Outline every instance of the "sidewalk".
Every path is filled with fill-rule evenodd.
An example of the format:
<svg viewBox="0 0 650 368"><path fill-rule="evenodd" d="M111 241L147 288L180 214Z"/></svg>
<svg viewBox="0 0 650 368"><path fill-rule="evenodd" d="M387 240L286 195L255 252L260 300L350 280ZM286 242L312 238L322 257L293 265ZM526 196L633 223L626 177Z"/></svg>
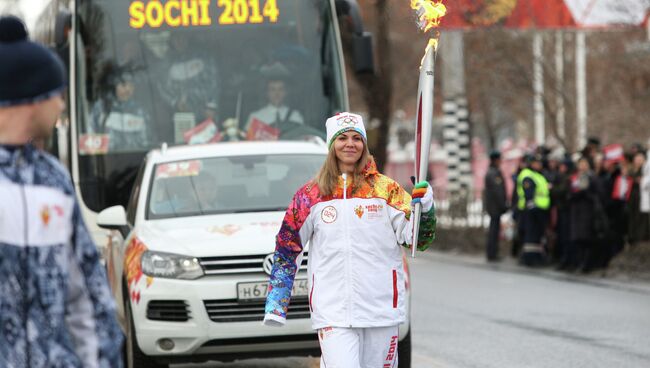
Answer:
<svg viewBox="0 0 650 368"><path fill-rule="evenodd" d="M552 266L537 268L530 268L518 265L516 260L510 257L505 257L500 262L492 263L488 263L482 254L478 255L464 254L452 251L443 252L430 249L425 252L418 253L417 257L423 257L436 262L452 263L472 267L484 268L502 272L520 273L530 275L535 275L554 279L562 281L577 282L603 287L650 295L650 282L642 280L630 279L623 275L612 275L606 274L604 277L602 271L596 271L590 274L570 273L555 270Z"/></svg>

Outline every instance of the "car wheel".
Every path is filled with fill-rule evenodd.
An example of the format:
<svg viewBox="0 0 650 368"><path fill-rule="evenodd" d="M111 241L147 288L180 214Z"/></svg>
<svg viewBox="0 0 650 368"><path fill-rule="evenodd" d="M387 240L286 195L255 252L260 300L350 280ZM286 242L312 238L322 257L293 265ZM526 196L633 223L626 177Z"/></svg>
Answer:
<svg viewBox="0 0 650 368"><path fill-rule="evenodd" d="M168 368L168 365L164 364L159 364L141 351L138 345L132 315L131 304L128 300L125 302L126 322L126 335L124 351L125 363L125 368Z"/></svg>
<svg viewBox="0 0 650 368"><path fill-rule="evenodd" d="M403 340L398 343L398 368L411 368L411 332L409 328L409 331Z"/></svg>

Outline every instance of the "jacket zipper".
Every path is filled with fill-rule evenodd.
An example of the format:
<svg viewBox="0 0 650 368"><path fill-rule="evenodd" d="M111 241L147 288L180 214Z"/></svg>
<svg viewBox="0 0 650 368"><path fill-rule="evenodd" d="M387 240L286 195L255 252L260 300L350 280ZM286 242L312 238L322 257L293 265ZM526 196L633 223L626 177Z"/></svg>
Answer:
<svg viewBox="0 0 650 368"><path fill-rule="evenodd" d="M351 281L350 272L350 249L351 245L350 242L349 225L347 219L347 173L342 173L343 181L343 220L345 225L346 237L346 280L349 280L346 283L346 290L348 307L347 310L347 324L352 327L351 320L352 322L351 316L352 304L350 287L350 279Z"/></svg>
<svg viewBox="0 0 650 368"><path fill-rule="evenodd" d="M16 177L21 190L21 196L23 208L23 226L24 248L22 255L22 267L25 273L25 283L23 295L23 304L24 322L23 326L25 333L26 367L31 367L31 357L28 325L29 315L29 302L28 298L29 288L29 254L28 231L28 215L27 198L24 185L20 176L20 172L23 165L22 151L19 151L16 161L17 170Z"/></svg>

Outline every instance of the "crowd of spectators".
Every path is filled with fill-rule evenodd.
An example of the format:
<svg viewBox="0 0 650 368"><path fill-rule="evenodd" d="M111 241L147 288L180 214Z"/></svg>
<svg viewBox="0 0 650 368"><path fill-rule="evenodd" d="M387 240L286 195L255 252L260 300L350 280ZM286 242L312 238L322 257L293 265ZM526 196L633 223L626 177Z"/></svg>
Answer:
<svg viewBox="0 0 650 368"><path fill-rule="evenodd" d="M571 272L578 271L585 273L606 269L613 258L627 247L635 247L638 243L650 240L650 165L647 148L640 144L625 147L617 144L601 147L599 139L591 137L585 148L577 154L559 156L551 154L548 149L541 147L523 159L517 172L512 175L515 190L511 194L510 205L517 228L511 247L511 254L527 266L552 264L559 269ZM527 257L531 227L543 228L539 242L542 256L533 263ZM546 179L547 191L530 191L520 173L533 171ZM539 208L540 198L546 194L551 201L547 208ZM534 218L527 214L532 207L536 210ZM541 185L541 181L530 181L533 187ZM518 198L526 196L523 201Z"/></svg>

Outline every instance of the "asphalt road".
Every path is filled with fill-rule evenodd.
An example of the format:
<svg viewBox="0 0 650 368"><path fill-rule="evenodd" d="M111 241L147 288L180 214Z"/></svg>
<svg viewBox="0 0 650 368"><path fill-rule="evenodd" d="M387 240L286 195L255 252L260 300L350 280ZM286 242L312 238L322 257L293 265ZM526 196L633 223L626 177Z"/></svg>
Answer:
<svg viewBox="0 0 650 368"><path fill-rule="evenodd" d="M413 368L528 367L608 367L650 367L650 285L618 282L594 277L572 276L548 270L528 270L517 266L508 260L496 265L487 265L480 258L462 257L429 252L419 255L411 264L413 290L412 311ZM246 361L226 364L220 363L196 365L190 367L251 368L307 368L318 367L318 360L294 358Z"/></svg>
<svg viewBox="0 0 650 368"><path fill-rule="evenodd" d="M506 262L496 266L487 265L481 260L456 258L428 252L412 264L414 278L413 329L415 361L414 367L601 367L650 367L650 288L599 280L593 277L571 276L547 270L529 271Z"/></svg>

